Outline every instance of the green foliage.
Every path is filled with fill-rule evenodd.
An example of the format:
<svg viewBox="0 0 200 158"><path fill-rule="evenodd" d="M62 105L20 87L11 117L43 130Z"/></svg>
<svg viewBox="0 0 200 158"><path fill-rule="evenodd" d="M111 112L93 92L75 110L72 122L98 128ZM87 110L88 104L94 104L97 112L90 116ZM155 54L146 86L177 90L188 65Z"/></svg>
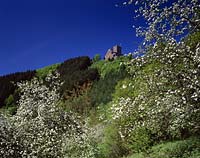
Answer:
<svg viewBox="0 0 200 158"><path fill-rule="evenodd" d="M122 57L119 57L116 59L112 61L101 60L95 63L90 67L95 68L97 68L102 78L103 78L108 74L114 72L112 71L116 71L120 72L121 69L125 69L124 61L125 62L130 61L130 58L125 56L120 56Z"/></svg>
<svg viewBox="0 0 200 158"><path fill-rule="evenodd" d="M161 123L156 122L155 124L151 124L147 129L146 121L149 122L151 118L148 113L148 111L151 111L155 103L155 96L158 94L153 92L150 88L154 88L149 86L149 79L154 84L161 79L156 78L155 73L161 66L158 62L152 62L149 64L147 64L139 69L138 70L133 68L132 71L135 73L134 78L129 77L119 81L115 88L115 92L113 93L113 97L115 101L111 107L111 109L118 109L113 114L115 118L119 118L114 121L119 123L121 128L120 129L124 135L124 141L129 151L143 151L147 149L152 145L153 139L151 131L156 132L160 132L163 122ZM161 130L165 131L166 129L164 128ZM145 124L142 126L143 122ZM159 121L162 118L160 117ZM134 131L133 129L134 126Z"/></svg>
<svg viewBox="0 0 200 158"><path fill-rule="evenodd" d="M100 80L94 83L91 90L90 94L92 103L94 106L103 105L105 105L111 101L112 101L112 94L114 93L115 89L115 87L119 81L123 79L128 76L128 74L125 67L122 62L123 61L128 59L124 58L119 58L119 59L111 61L100 61L96 63L93 65L91 66L98 69L101 75L101 76Z"/></svg>
<svg viewBox="0 0 200 158"><path fill-rule="evenodd" d="M148 91L147 90L147 85L143 78L139 76L137 77L133 80L130 78L125 78L124 80L120 80L117 84L115 88L115 92L113 94L113 98L116 100L121 97L126 98L130 98L128 97L132 98L137 96L142 92Z"/></svg>
<svg viewBox="0 0 200 158"><path fill-rule="evenodd" d="M137 153L135 154L134 154L126 158L144 158L144 157L143 153Z"/></svg>
<svg viewBox="0 0 200 158"><path fill-rule="evenodd" d="M94 107L90 109L88 117L88 122L89 126L93 127L99 125L101 125L101 122L103 122L99 119L99 115L103 113L101 112L96 108L95 109ZM98 139L100 139L99 137Z"/></svg>
<svg viewBox="0 0 200 158"><path fill-rule="evenodd" d="M53 72L55 72L55 70L61 65L59 64L52 64L54 65L47 66L43 68L36 70L36 75L39 79L43 79L49 74Z"/></svg>
<svg viewBox="0 0 200 158"><path fill-rule="evenodd" d="M131 132L131 134L128 140L126 141L128 141L127 145L130 151L134 152L138 152L145 151L150 148L150 147L152 143L151 135L149 131L143 127L139 128L135 129L137 130L133 130L133 132Z"/></svg>
<svg viewBox="0 0 200 158"><path fill-rule="evenodd" d="M17 106L15 105L11 105L13 106L5 106L0 109L0 113L2 113L2 114L10 116L16 114L17 108Z"/></svg>
<svg viewBox="0 0 200 158"><path fill-rule="evenodd" d="M9 106L13 105L14 101L14 99L13 95L10 95L5 101L5 105L8 106Z"/></svg>
<svg viewBox="0 0 200 158"><path fill-rule="evenodd" d="M197 153L194 152L200 152L200 139L198 138L191 138L187 140L186 140L171 142L159 145L152 148L152 154L151 152L152 157L156 157L161 158L164 156L167 158L187 158L192 155Z"/></svg>
<svg viewBox="0 0 200 158"><path fill-rule="evenodd" d="M101 60L101 58L100 54L96 54L93 59L93 63L97 62Z"/></svg>
<svg viewBox="0 0 200 158"><path fill-rule="evenodd" d="M122 71L118 73L119 72L112 72L108 74L103 78L101 78L97 83L96 81L92 87L90 94L93 106L97 106L101 104L106 104L112 100L112 93L114 93L117 82L125 77L126 77L127 73L122 70Z"/></svg>
<svg viewBox="0 0 200 158"><path fill-rule="evenodd" d="M193 138L189 138L189 139L165 143L154 146L147 152L145 154L144 152L142 153L134 154L127 158L147 158L145 157L154 158L192 158L199 158L200 156L200 139L195 137Z"/></svg>
<svg viewBox="0 0 200 158"><path fill-rule="evenodd" d="M118 129L116 124L109 124L105 129L105 133L104 131L105 137L104 136L103 141L100 143L99 144L100 155L99 158L117 158L123 156L126 152L125 148L123 146L120 136L118 132Z"/></svg>
<svg viewBox="0 0 200 158"><path fill-rule="evenodd" d="M195 33L188 35L189 36L184 39L184 40L187 45L191 47L192 50L194 50L199 42L200 40L200 32L195 32Z"/></svg>
<svg viewBox="0 0 200 158"><path fill-rule="evenodd" d="M155 72L164 67L160 64L160 63L155 60L151 62L138 69L137 65L133 65L131 68L131 74L132 72L134 76L129 77L119 81L115 88L115 92L112 96L116 99L121 97L128 98L128 97L133 98L139 95L139 94L147 92L149 90L149 86L147 81L151 79L156 79L155 76Z"/></svg>
<svg viewBox="0 0 200 158"><path fill-rule="evenodd" d="M11 94L5 101L5 106L0 109L2 110L0 110L3 114L8 115L14 115L16 113L17 109L17 108L14 96Z"/></svg>
<svg viewBox="0 0 200 158"><path fill-rule="evenodd" d="M85 117L89 115L90 111L92 108L91 103L91 99L90 99L88 94L89 88L88 89L84 89L78 96L76 93L77 92L72 92L76 95L74 96L72 96L65 100L60 104L62 108L63 107L66 111L73 111L74 113L78 113L80 115Z"/></svg>

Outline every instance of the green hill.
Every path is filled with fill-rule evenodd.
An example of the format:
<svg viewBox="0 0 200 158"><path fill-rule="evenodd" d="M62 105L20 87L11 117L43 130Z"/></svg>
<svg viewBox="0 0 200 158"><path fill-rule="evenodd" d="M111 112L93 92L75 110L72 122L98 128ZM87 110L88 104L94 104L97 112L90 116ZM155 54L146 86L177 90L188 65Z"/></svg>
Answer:
<svg viewBox="0 0 200 158"><path fill-rule="evenodd" d="M181 158L196 158L200 157L200 146L199 142L200 126L200 91L199 84L200 80L199 57L199 50L200 33L198 32L186 38L184 43L177 43L173 45L160 43L153 47L148 49L144 56L136 58L129 56L122 56L112 61L98 60L92 60L87 57L79 57L67 60L62 63L49 66L35 71L31 71L0 77L0 96L1 100L0 129L0 157L4 158L15 157L33 157L42 158L46 157L89 158Z"/></svg>

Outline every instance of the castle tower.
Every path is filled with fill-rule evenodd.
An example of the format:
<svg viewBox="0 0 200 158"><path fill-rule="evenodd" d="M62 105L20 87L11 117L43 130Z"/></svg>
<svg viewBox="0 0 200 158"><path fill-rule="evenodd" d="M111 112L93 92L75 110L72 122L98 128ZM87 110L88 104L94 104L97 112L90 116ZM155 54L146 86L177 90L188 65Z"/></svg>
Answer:
<svg viewBox="0 0 200 158"><path fill-rule="evenodd" d="M123 53L121 51L122 49L120 46L116 45L114 46L113 47L113 52L114 52L120 55Z"/></svg>
<svg viewBox="0 0 200 158"><path fill-rule="evenodd" d="M105 60L112 60L117 58L117 57L122 55L122 48L120 46L116 45L115 46L114 45L112 49L108 49L108 50L105 56Z"/></svg>

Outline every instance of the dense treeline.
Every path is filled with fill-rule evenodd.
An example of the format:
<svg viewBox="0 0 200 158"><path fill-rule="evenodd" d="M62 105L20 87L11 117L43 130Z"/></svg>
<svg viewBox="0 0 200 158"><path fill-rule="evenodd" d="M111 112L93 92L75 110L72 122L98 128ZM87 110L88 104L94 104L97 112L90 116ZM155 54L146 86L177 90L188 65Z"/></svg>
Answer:
<svg viewBox="0 0 200 158"><path fill-rule="evenodd" d="M86 56L82 56L84 57L79 57L71 59L65 61L59 66L58 70L59 74L60 72L61 78L64 82L64 83L61 89L61 93L65 96L69 96L71 95L71 91L86 83L93 81L99 78L98 70L97 69L89 68L89 65L90 67L92 63L90 58Z"/></svg>
<svg viewBox="0 0 200 158"><path fill-rule="evenodd" d="M13 94L16 88L15 84L14 83L21 81L27 80L31 80L35 75L36 71L28 71L24 72L19 72L3 76L0 77L0 106L1 108L4 104L5 99L11 94Z"/></svg>
<svg viewBox="0 0 200 158"><path fill-rule="evenodd" d="M63 94L63 96L70 96L73 89L74 90L78 90L79 87L87 83L89 83L99 78L99 75L97 69L92 68L88 68L91 66L92 62L90 58L86 56L82 56L84 57L79 57L71 59L69 59L65 61L58 66L54 66L52 70L53 71L59 70L57 71L61 74L61 79L64 83L61 89L61 94ZM16 87L15 83L20 82L18 81L30 80L35 76L40 78L41 76L40 74L38 77L38 72L34 71L19 72L3 76L0 77L0 107L4 106L5 105L5 101L9 96L10 95L15 93ZM47 74L45 73L50 73L49 70L44 69L40 69L41 73ZM16 100L17 99L14 94L14 99Z"/></svg>

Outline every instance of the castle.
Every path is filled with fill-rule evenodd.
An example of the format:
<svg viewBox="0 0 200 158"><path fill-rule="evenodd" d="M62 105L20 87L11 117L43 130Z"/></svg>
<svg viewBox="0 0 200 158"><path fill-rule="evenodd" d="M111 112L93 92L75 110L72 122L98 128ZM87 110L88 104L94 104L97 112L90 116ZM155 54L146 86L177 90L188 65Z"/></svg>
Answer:
<svg viewBox="0 0 200 158"><path fill-rule="evenodd" d="M122 56L122 48L120 46L116 45L114 46L112 47L114 48L108 49L108 50L105 56L105 60L111 60L115 59L119 56Z"/></svg>

